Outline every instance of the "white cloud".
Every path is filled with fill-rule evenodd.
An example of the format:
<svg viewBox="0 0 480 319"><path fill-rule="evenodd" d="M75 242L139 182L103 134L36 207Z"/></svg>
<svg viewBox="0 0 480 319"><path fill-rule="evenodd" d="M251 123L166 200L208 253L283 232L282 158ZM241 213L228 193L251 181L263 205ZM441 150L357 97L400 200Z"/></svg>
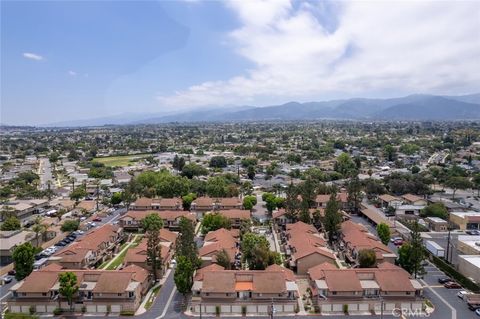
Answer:
<svg viewBox="0 0 480 319"><path fill-rule="evenodd" d="M68 74L71 76L76 76L77 74L77 72L70 70L69 69Z"/></svg>
<svg viewBox="0 0 480 319"><path fill-rule="evenodd" d="M338 28L331 33L319 16L326 7L321 3L303 3L284 1L231 1L226 6L236 13L242 26L230 33L231 44L235 51L253 63L255 67L238 76L224 80L215 80L198 84L166 96L157 97L162 104L177 107L252 103L268 100L313 99L332 94L339 96L343 94L362 95L385 91L401 92L460 93L478 90L480 86L480 28L480 3L472 1L396 2L343 2L336 11Z"/></svg>
<svg viewBox="0 0 480 319"><path fill-rule="evenodd" d="M44 60L44 59L45 58L40 55L33 53L32 53L27 52L22 54L23 56L24 57L28 59L39 61Z"/></svg>

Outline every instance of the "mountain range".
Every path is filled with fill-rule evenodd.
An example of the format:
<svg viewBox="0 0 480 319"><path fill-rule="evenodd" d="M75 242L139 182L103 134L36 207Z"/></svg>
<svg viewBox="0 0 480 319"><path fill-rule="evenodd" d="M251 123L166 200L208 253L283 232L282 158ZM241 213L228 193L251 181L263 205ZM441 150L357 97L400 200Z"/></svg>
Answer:
<svg viewBox="0 0 480 319"><path fill-rule="evenodd" d="M181 112L174 114L126 114L86 120L79 120L49 124L43 126L90 126L109 125L152 124L176 122L203 122L238 121L277 121L330 119L335 120L361 120L384 121L394 120L417 121L431 121L470 120L480 119L480 93L458 96L421 95L413 95L397 98L378 99L368 98L357 98L306 103L290 102L284 104L261 107L246 106L218 108L205 108Z"/></svg>

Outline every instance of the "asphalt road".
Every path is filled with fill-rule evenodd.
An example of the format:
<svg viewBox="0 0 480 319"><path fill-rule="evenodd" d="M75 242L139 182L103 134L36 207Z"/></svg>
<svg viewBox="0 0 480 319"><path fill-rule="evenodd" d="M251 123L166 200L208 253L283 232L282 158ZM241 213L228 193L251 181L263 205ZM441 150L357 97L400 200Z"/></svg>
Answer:
<svg viewBox="0 0 480 319"><path fill-rule="evenodd" d="M45 191L48 187L48 181L51 181L51 188L54 188L56 184L53 180L52 172L51 168L51 164L48 158L42 158L41 157L39 166L40 170L40 176L39 174L40 180L40 189Z"/></svg>

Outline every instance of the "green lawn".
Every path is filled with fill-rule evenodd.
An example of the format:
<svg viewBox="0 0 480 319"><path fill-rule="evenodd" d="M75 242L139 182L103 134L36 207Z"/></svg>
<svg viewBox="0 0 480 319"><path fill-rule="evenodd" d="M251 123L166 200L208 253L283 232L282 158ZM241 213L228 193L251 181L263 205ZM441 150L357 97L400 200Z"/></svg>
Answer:
<svg viewBox="0 0 480 319"><path fill-rule="evenodd" d="M119 166L128 166L130 165L137 160L141 158L144 158L152 154L137 154L133 155L124 155L120 156L102 157L97 157L92 160L96 162L102 163L106 166L110 167Z"/></svg>
<svg viewBox="0 0 480 319"><path fill-rule="evenodd" d="M160 290L161 286L157 286L159 287L155 287L152 291L152 294L149 299L145 304L145 309L147 309L147 310L152 306L153 302L154 301L156 296Z"/></svg>

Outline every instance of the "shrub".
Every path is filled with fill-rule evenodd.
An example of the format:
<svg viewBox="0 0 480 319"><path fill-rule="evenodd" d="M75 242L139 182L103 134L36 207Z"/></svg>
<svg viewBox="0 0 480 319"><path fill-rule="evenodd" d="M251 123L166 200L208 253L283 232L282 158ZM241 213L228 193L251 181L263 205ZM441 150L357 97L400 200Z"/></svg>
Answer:
<svg viewBox="0 0 480 319"><path fill-rule="evenodd" d="M109 305L107 305L107 313L108 315L111 311L111 306Z"/></svg>
<svg viewBox="0 0 480 319"><path fill-rule="evenodd" d="M215 306L215 308L216 316L219 317L220 315L220 306L216 305L218 306Z"/></svg>
<svg viewBox="0 0 480 319"><path fill-rule="evenodd" d="M81 311L83 313L87 312L86 311L86 306L82 306Z"/></svg>
<svg viewBox="0 0 480 319"><path fill-rule="evenodd" d="M36 311L35 305L34 307L33 305L29 307L29 312L32 316Z"/></svg>
<svg viewBox="0 0 480 319"><path fill-rule="evenodd" d="M247 311L247 307L246 306L242 306L241 308L242 316L246 316Z"/></svg>
<svg viewBox="0 0 480 319"><path fill-rule="evenodd" d="M344 304L343 307L343 312L346 314L348 314L348 304Z"/></svg>
<svg viewBox="0 0 480 319"><path fill-rule="evenodd" d="M61 308L55 308L53 312L54 315L56 316L61 315L63 311L62 310Z"/></svg>
<svg viewBox="0 0 480 319"><path fill-rule="evenodd" d="M18 313L6 312L3 318L6 319L38 319L39 317L35 315L22 313Z"/></svg>
<svg viewBox="0 0 480 319"><path fill-rule="evenodd" d="M134 316L135 314L135 312L130 310L124 310L120 312L120 316Z"/></svg>

